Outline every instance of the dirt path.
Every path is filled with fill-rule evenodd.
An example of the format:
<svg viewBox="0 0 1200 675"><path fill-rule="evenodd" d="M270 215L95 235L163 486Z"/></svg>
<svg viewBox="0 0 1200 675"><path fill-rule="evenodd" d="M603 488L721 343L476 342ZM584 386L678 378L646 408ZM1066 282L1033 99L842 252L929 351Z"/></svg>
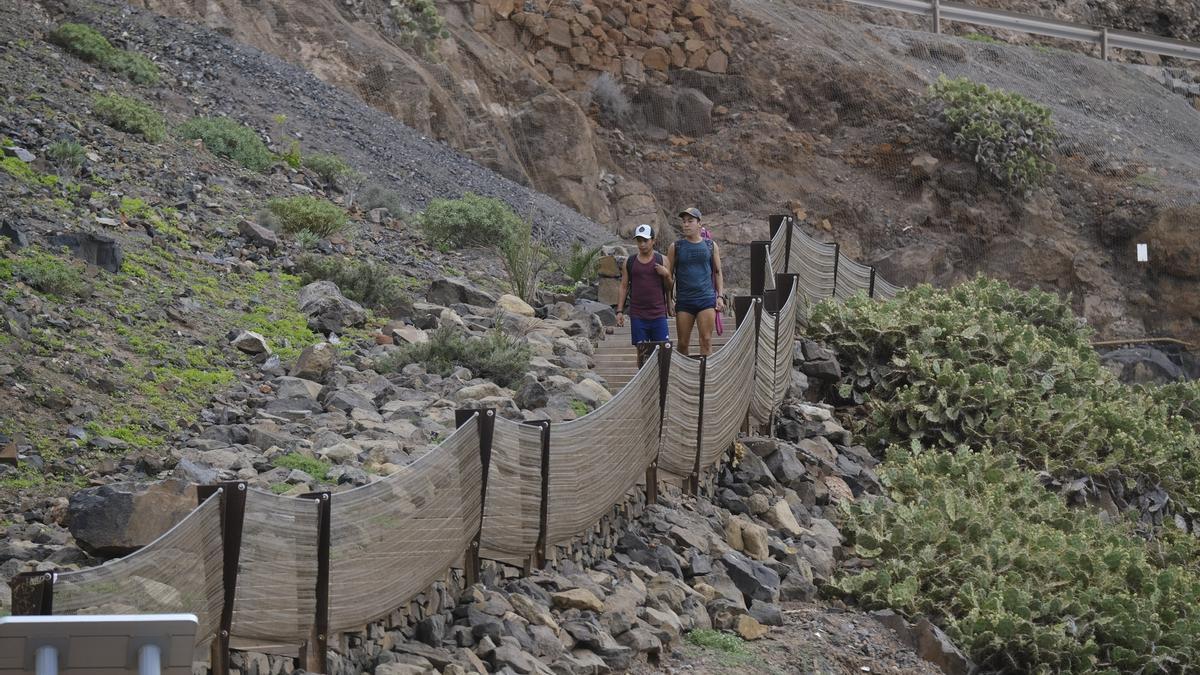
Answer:
<svg viewBox="0 0 1200 675"><path fill-rule="evenodd" d="M819 675L875 673L899 675L940 675L941 671L935 666L919 658L914 651L898 641L890 630L868 615L858 611L840 609L823 604L790 604L784 606L785 626L775 628L763 639L745 644L745 653L728 653L709 648L686 644L683 659L676 658L658 667L644 667L633 672L637 675L692 673L719 675L760 675L788 673L801 673Z"/></svg>

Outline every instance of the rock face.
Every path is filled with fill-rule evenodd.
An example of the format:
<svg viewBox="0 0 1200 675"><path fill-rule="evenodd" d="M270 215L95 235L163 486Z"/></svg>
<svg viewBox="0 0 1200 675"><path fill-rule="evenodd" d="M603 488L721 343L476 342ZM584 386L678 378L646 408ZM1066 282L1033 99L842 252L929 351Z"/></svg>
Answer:
<svg viewBox="0 0 1200 675"><path fill-rule="evenodd" d="M197 506L195 486L175 479L148 484L115 484L81 490L70 498L68 514L71 533L82 547L94 553L105 555L123 555L146 545L168 530Z"/></svg>
<svg viewBox="0 0 1200 675"><path fill-rule="evenodd" d="M308 325L311 330L324 333L339 333L345 328L362 324L366 318L366 313L361 305L343 296L336 284L324 280L314 282L302 288L299 293L298 309L308 317Z"/></svg>

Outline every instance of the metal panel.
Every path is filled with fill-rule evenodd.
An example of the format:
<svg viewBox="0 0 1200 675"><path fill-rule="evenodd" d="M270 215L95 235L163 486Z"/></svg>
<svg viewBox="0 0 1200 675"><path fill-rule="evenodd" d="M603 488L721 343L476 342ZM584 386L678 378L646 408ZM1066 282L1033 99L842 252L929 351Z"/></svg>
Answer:
<svg viewBox="0 0 1200 675"><path fill-rule="evenodd" d="M961 3L940 1L939 6L941 20L955 21L1049 37L1079 41L1104 46L1106 32L1108 48L1134 50L1185 59L1200 60L1200 44L1141 33L1108 29L1035 16L973 6ZM932 16L934 11L934 2L919 0L846 0L855 4L902 12Z"/></svg>

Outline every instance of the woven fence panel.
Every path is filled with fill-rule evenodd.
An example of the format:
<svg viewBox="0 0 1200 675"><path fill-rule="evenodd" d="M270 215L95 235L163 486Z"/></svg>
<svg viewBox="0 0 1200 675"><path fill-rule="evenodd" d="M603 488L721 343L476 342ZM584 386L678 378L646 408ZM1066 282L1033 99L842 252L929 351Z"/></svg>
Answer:
<svg viewBox="0 0 1200 675"><path fill-rule="evenodd" d="M659 361L655 354L649 358L639 372L613 399L581 418L553 426L550 438L547 543L559 544L585 532L598 522L640 480L659 452Z"/></svg>
<svg viewBox="0 0 1200 675"><path fill-rule="evenodd" d="M745 419L752 398L746 394L752 390L755 372L755 345L754 322L750 318L742 323L724 346L708 359L706 375L703 430L701 455L701 467L705 468L715 463L734 440Z"/></svg>
<svg viewBox="0 0 1200 675"><path fill-rule="evenodd" d="M659 470L679 476L688 476L693 472L695 463L700 389L700 362L673 351L671 357L670 374L659 456Z"/></svg>
<svg viewBox="0 0 1200 675"><path fill-rule="evenodd" d="M481 556L490 559L520 565L534 553L539 532L539 518L541 499L541 432L538 428L497 417L495 421L492 454L488 479L488 490L484 507L481 547Z"/></svg>
<svg viewBox="0 0 1200 675"><path fill-rule="evenodd" d="M474 420L461 426L442 443L386 479L331 496L330 629L336 632L372 622L405 604L439 578L460 559L480 528L482 469L480 461L478 427Z"/></svg>
<svg viewBox="0 0 1200 675"><path fill-rule="evenodd" d="M259 490L248 489L246 499L246 506L231 634L239 638L294 644L307 640L316 615L316 588L318 565L319 505L316 500L283 497Z"/></svg>
<svg viewBox="0 0 1200 675"><path fill-rule="evenodd" d="M192 613L198 617L197 645L209 641L218 632L223 598L223 556L220 497L214 494L168 531L138 551L100 566L57 575L54 586L54 613L66 615L87 614L137 614Z"/></svg>

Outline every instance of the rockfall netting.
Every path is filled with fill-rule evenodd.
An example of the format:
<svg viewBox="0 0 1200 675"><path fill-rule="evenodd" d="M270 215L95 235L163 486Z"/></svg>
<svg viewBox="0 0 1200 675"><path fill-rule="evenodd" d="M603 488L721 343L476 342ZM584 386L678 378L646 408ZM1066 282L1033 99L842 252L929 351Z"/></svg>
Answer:
<svg viewBox="0 0 1200 675"><path fill-rule="evenodd" d="M727 344L708 358L704 396L704 419L700 458L702 469L719 460L723 452L732 444L744 422L751 397L746 395L755 385L755 345L754 322L752 317L743 321Z"/></svg>
<svg viewBox="0 0 1200 675"><path fill-rule="evenodd" d="M250 640L296 644L308 639L316 612L316 589L318 565L319 505L318 500L283 497L255 489L247 489L241 548L231 630L232 636Z"/></svg>
<svg viewBox="0 0 1200 675"><path fill-rule="evenodd" d="M223 567L220 495L214 494L171 529L143 548L127 556L96 567L58 574L54 583L54 613L59 614L121 614L192 613L198 617L197 644L206 642L218 633L223 599Z"/></svg>
<svg viewBox="0 0 1200 675"><path fill-rule="evenodd" d="M480 460L478 426L473 418L436 447L388 478L332 496L330 571L330 630L337 631L360 626L390 613L437 580L460 559L480 527L482 469Z"/></svg>
<svg viewBox="0 0 1200 675"><path fill-rule="evenodd" d="M591 528L640 480L658 453L659 437L659 361L656 355L651 355L635 377L611 400L584 417L552 426L549 467L547 544L561 544Z"/></svg>
<svg viewBox="0 0 1200 675"><path fill-rule="evenodd" d="M537 427L518 423L497 417L495 421L492 451L488 480L488 491L484 506L480 553L481 557L521 566L533 554L538 539L541 496L541 430Z"/></svg>

